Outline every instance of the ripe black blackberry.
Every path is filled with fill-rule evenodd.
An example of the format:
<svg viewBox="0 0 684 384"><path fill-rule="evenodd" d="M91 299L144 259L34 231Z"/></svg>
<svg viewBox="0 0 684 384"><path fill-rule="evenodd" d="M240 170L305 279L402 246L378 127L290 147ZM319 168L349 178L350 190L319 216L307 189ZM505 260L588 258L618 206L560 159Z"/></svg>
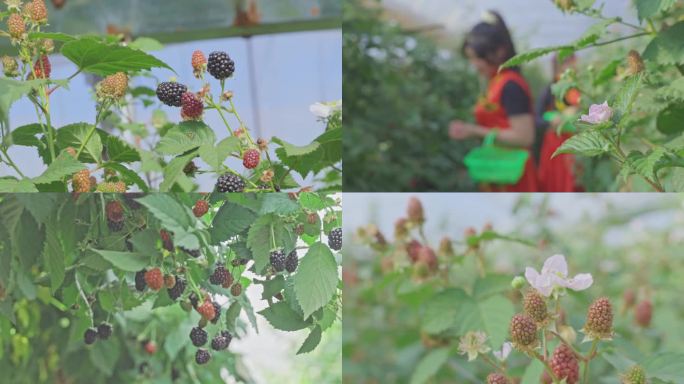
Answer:
<svg viewBox="0 0 684 384"><path fill-rule="evenodd" d="M135 278L135 284L136 290L140 291L144 290L146 286L145 277L146 270L144 269L137 272L136 271Z"/></svg>
<svg viewBox="0 0 684 384"><path fill-rule="evenodd" d="M225 330L224 330L220 332L220 335L227 339L228 345L229 345L233 338L229 331Z"/></svg>
<svg viewBox="0 0 684 384"><path fill-rule="evenodd" d="M219 177L217 181L216 187L219 192L223 193L228 192L233 193L237 192L241 192L245 189L245 184L243 180L240 176L235 175L231 173L226 173Z"/></svg>
<svg viewBox="0 0 684 384"><path fill-rule="evenodd" d="M278 249L273 251L270 253L270 262L276 272L280 272L284 270L285 269L286 259L284 253L282 249Z"/></svg>
<svg viewBox="0 0 684 384"><path fill-rule="evenodd" d="M188 249L181 247L181 251L182 250L186 253L194 258L197 258L202 255L199 249L193 250Z"/></svg>
<svg viewBox="0 0 684 384"><path fill-rule="evenodd" d="M177 300L183 293L186 287L186 281L181 277L176 275L175 280L175 284L172 288L168 288L167 291L169 295L169 297L173 300Z"/></svg>
<svg viewBox="0 0 684 384"><path fill-rule="evenodd" d="M224 264L220 263L218 263L213 273L210 277L209 279L211 284L217 285L221 285L228 279L228 275L229 273L225 268Z"/></svg>
<svg viewBox="0 0 684 384"><path fill-rule="evenodd" d="M103 340L107 339L111 336L112 332L112 327L110 324L106 323L101 323L97 328L97 333L99 338Z"/></svg>
<svg viewBox="0 0 684 384"><path fill-rule="evenodd" d="M118 232L122 230L124 226L124 221L117 221L107 220L108 228L109 226L110 231L114 232Z"/></svg>
<svg viewBox="0 0 684 384"><path fill-rule="evenodd" d="M86 330L84 334L84 342L89 345L94 343L97 339L98 335L98 332L96 328L91 327Z"/></svg>
<svg viewBox="0 0 684 384"><path fill-rule="evenodd" d="M214 317L211 321L212 324L217 324L221 314L221 306L215 302L211 303L213 304L215 312L215 316Z"/></svg>
<svg viewBox="0 0 684 384"><path fill-rule="evenodd" d="M194 309L197 309L199 304L199 299L196 293L194 292L192 292L189 296L189 300L191 303Z"/></svg>
<svg viewBox="0 0 684 384"><path fill-rule="evenodd" d="M328 244L331 249L339 251L342 247L342 229L340 228L336 228L332 230L331 231L328 236Z"/></svg>
<svg viewBox="0 0 684 384"><path fill-rule="evenodd" d="M232 76L235 70L235 63L229 56L226 52L216 51L209 54L207 66L208 71L212 76L218 80L223 80Z"/></svg>
<svg viewBox="0 0 684 384"><path fill-rule="evenodd" d="M206 331L199 327L193 327L190 333L190 338L194 346L199 347L203 346L207 342L208 338L207 333Z"/></svg>
<svg viewBox="0 0 684 384"><path fill-rule="evenodd" d="M205 349L201 348L197 350L195 358L196 359L196 363L200 365L206 364L210 359L211 358L211 354Z"/></svg>
<svg viewBox="0 0 684 384"><path fill-rule="evenodd" d="M249 261L249 259L241 258L236 258L231 261L231 265L234 267L237 267L242 265L246 265Z"/></svg>
<svg viewBox="0 0 684 384"><path fill-rule="evenodd" d="M126 204L133 210L137 210L143 206L134 199L140 198L145 196L145 194L143 193L124 193L123 195L123 199Z"/></svg>
<svg viewBox="0 0 684 384"><path fill-rule="evenodd" d="M224 350L228 347L229 343L229 340L219 334L214 337L211 344L212 349L217 351Z"/></svg>
<svg viewBox="0 0 684 384"><path fill-rule="evenodd" d="M179 107L182 105L182 95L187 92L187 88L185 85L174 82L163 82L158 85L156 92L158 98L165 104L170 106Z"/></svg>
<svg viewBox="0 0 684 384"><path fill-rule="evenodd" d="M285 269L290 273L291 273L295 272L298 266L298 258L296 250L293 250L293 251L289 253L285 261Z"/></svg>

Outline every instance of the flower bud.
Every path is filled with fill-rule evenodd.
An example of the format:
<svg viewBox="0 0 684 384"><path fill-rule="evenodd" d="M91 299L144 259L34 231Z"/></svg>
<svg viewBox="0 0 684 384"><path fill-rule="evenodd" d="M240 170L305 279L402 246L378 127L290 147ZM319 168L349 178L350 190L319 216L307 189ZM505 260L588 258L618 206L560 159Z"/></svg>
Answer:
<svg viewBox="0 0 684 384"><path fill-rule="evenodd" d="M452 258L456 255L453 248L451 239L448 237L444 237L440 242L439 246L438 251L439 256L445 258Z"/></svg>
<svg viewBox="0 0 684 384"><path fill-rule="evenodd" d="M438 263L436 255L432 248L428 246L423 246L418 250L417 259L417 263L426 265L430 271L434 271L438 268Z"/></svg>
<svg viewBox="0 0 684 384"><path fill-rule="evenodd" d="M416 240L411 240L406 246L406 251L412 264L416 263L418 260L418 256L419 252L422 247L422 245Z"/></svg>
<svg viewBox="0 0 684 384"><path fill-rule="evenodd" d="M408 233L407 224L407 219L403 218L399 218L395 223L394 234L396 239L404 239Z"/></svg>
<svg viewBox="0 0 684 384"><path fill-rule="evenodd" d="M524 277L520 276L516 276L511 282L511 287L514 289L520 289L524 287L526 283L526 281Z"/></svg>
<svg viewBox="0 0 684 384"><path fill-rule="evenodd" d="M19 75L18 70L18 64L16 60L12 57L8 56L3 56L1 60L3 65L3 71L6 77L15 77Z"/></svg>
<svg viewBox="0 0 684 384"><path fill-rule="evenodd" d="M635 75L644 71L644 63L639 53L635 50L630 50L627 57L628 67L629 65L628 72L631 75Z"/></svg>

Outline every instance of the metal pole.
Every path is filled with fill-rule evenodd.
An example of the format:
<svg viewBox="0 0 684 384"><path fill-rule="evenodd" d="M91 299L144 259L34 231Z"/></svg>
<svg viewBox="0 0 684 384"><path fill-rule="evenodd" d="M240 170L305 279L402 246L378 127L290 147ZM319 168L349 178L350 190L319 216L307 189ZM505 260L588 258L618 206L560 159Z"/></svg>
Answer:
<svg viewBox="0 0 684 384"><path fill-rule="evenodd" d="M256 68L254 58L252 42L252 37L246 37L248 59L250 70L249 69L250 85L250 89L251 97L253 108L253 118L255 126L255 132L257 133L257 137L263 137L261 122L259 100L258 91L258 87L256 75Z"/></svg>

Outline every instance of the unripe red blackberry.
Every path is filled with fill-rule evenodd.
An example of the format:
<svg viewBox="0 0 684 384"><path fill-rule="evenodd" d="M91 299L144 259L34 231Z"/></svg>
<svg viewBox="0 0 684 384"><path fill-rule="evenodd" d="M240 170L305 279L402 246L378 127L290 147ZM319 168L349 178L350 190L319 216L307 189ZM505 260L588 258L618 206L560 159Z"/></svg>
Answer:
<svg viewBox="0 0 684 384"><path fill-rule="evenodd" d="M408 220L415 223L424 223L424 214L422 204L419 199L415 197L411 197L408 203L407 212Z"/></svg>
<svg viewBox="0 0 684 384"><path fill-rule="evenodd" d="M199 199L195 204L192 210L194 215L199 218L200 217L201 217L208 212L209 206L208 202L203 199Z"/></svg>
<svg viewBox="0 0 684 384"><path fill-rule="evenodd" d="M84 334L84 340L85 344L89 345L94 343L97 339L98 335L97 329L91 327L86 330Z"/></svg>
<svg viewBox="0 0 684 384"><path fill-rule="evenodd" d="M200 77L201 75L206 69L207 60L203 52L199 50L195 50L192 55L191 63L194 73L196 77Z"/></svg>
<svg viewBox="0 0 684 384"><path fill-rule="evenodd" d="M39 57L34 65L34 77L37 79L49 79L51 74L51 64L47 55Z"/></svg>
<svg viewBox="0 0 684 384"><path fill-rule="evenodd" d="M171 238L171 234L165 230L161 229L163 230L160 230L160 236L162 240L162 242L163 248L170 252L174 252L174 247L173 242Z"/></svg>
<svg viewBox="0 0 684 384"><path fill-rule="evenodd" d="M214 305L212 301L210 300L205 300L197 309L197 310L202 316L202 317L208 321L212 320L216 315L216 313Z"/></svg>
<svg viewBox="0 0 684 384"><path fill-rule="evenodd" d="M595 300L590 306L588 310L586 323L584 327L584 331L590 339L608 339L612 337L612 323L613 319L612 306L607 297L602 297Z"/></svg>
<svg viewBox="0 0 684 384"><path fill-rule="evenodd" d="M427 246L423 246L418 250L417 259L417 263L420 264L425 265L429 270L433 271L437 269L438 265L438 261L436 255L434 251L431 247Z"/></svg>
<svg viewBox="0 0 684 384"><path fill-rule="evenodd" d="M144 278L147 285L152 289L156 291L160 290L163 286L164 282L163 278L163 274L159 268L153 268L145 273L145 277Z"/></svg>
<svg viewBox="0 0 684 384"><path fill-rule="evenodd" d="M195 358L197 364L201 365L206 364L211 358L211 354L206 350L201 348L197 350Z"/></svg>
<svg viewBox="0 0 684 384"><path fill-rule="evenodd" d="M527 292L524 298L523 304L524 312L538 323L542 323L548 319L548 313L546 303L542 295L536 290L532 289Z"/></svg>
<svg viewBox="0 0 684 384"><path fill-rule="evenodd" d="M509 384L509 382L507 378L503 375L499 373L492 373L487 376L487 384Z"/></svg>
<svg viewBox="0 0 684 384"><path fill-rule="evenodd" d="M645 328L650 326L651 320L652 318L653 308L652 304L650 300L643 300L637 304L634 310L634 319L636 324L640 326Z"/></svg>
<svg viewBox="0 0 684 384"><path fill-rule="evenodd" d="M207 333L206 331L199 327L193 327L190 333L190 338L194 346L199 347L203 346L207 342L208 338Z"/></svg>
<svg viewBox="0 0 684 384"><path fill-rule="evenodd" d="M181 98L181 106L182 104L181 114L182 118L186 120L200 120L203 114L204 106L202 101L195 93L189 92L184 92Z"/></svg>
<svg viewBox="0 0 684 384"><path fill-rule="evenodd" d="M638 365L634 365L628 369L626 373L621 376L622 382L624 384L647 384L646 375L643 368Z"/></svg>
<svg viewBox="0 0 684 384"><path fill-rule="evenodd" d="M523 314L517 314L512 317L509 327L509 332L511 336L511 339L516 347L520 348L524 348L532 346L537 342L537 328L533 319L527 315Z"/></svg>
<svg viewBox="0 0 684 384"><path fill-rule="evenodd" d="M146 270L144 269L137 272L136 271L135 278L135 284L136 290L140 291L144 290L146 286L145 277Z"/></svg>
<svg viewBox="0 0 684 384"><path fill-rule="evenodd" d="M260 160L260 154L259 150L255 149L250 149L246 151L245 152L243 156L243 166L248 169L252 169L256 168L259 164Z"/></svg>
<svg viewBox="0 0 684 384"><path fill-rule="evenodd" d="M556 377L560 380L565 379L566 384L575 384L579 382L579 366L578 361L572 350L565 344L561 343L554 351L550 361L550 366Z"/></svg>
<svg viewBox="0 0 684 384"><path fill-rule="evenodd" d="M422 244L420 244L417 240L413 239L406 246L406 251L410 260L412 263L416 263L418 260L418 256L419 252L422 248Z"/></svg>

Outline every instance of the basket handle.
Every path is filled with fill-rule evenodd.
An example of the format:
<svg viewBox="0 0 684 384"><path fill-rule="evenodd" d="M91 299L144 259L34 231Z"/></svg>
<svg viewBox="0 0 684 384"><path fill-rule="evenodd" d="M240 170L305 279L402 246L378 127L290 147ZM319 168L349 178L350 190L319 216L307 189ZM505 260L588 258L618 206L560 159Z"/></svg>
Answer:
<svg viewBox="0 0 684 384"><path fill-rule="evenodd" d="M494 145L495 140L498 133L498 130L494 129L489 132L484 138L483 145L485 147L489 147Z"/></svg>

